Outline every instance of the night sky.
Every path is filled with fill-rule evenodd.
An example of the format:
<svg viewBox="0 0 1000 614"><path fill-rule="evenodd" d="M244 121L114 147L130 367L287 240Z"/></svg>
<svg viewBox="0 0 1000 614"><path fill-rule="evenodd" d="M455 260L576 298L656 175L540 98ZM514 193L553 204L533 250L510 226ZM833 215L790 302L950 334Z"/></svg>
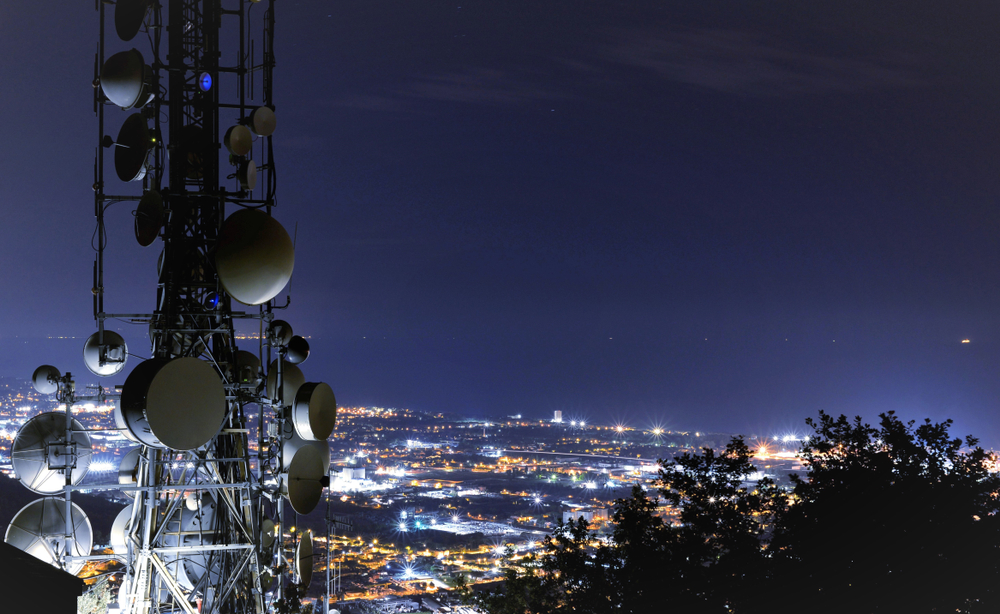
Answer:
<svg viewBox="0 0 1000 614"><path fill-rule="evenodd" d="M278 3L276 89L279 220L297 237L297 259L287 320L313 343L306 378L331 383L342 405L372 404L482 416L517 413L550 418L552 410L596 422L768 435L798 430L821 409L869 418L893 409L906 418L956 419L956 430L1000 447L1000 212L1000 43L1000 6L993 2L713 1L282 1ZM91 85L98 24L93 2L6 2L0 12L0 106L4 119L0 152L0 274L2 301L0 375L27 377L43 361L92 379L79 358L83 339L96 329L91 314L94 149L98 140ZM130 205L110 208L106 308L118 313L153 310L157 247L140 248L132 238ZM144 327L118 323L136 355L149 356ZM130 47L114 39L110 52Z"/></svg>

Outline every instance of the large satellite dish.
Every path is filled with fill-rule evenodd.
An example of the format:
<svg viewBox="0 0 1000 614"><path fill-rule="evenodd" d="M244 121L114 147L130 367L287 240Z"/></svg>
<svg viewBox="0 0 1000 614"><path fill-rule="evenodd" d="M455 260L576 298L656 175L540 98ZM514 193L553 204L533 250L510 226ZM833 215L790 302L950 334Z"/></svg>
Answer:
<svg viewBox="0 0 1000 614"><path fill-rule="evenodd" d="M127 536L131 521L131 517L132 511L131 507L126 507L120 511L112 525L110 536L110 543L113 553L119 556L126 556L128 552Z"/></svg>
<svg viewBox="0 0 1000 614"><path fill-rule="evenodd" d="M146 122L141 113L133 113L125 121L120 129L115 148L114 161L115 171L121 181L128 182L142 179L145 175L146 167L146 161L151 142L151 138Z"/></svg>
<svg viewBox="0 0 1000 614"><path fill-rule="evenodd" d="M295 395L292 407L292 420L296 431L301 438L308 440L325 441L331 434L336 424L337 410L337 404L334 393L329 385L325 383L305 383L299 387Z"/></svg>
<svg viewBox="0 0 1000 614"><path fill-rule="evenodd" d="M294 401L296 393L301 385L305 384L305 377L301 370L296 366L284 360L282 364L283 387L282 385L282 400L284 404L291 405ZM276 400L277 388L277 360L275 360L269 365L266 383L266 391L267 395L272 401Z"/></svg>
<svg viewBox="0 0 1000 614"><path fill-rule="evenodd" d="M135 211L135 218L134 231L137 242L144 247L151 245L159 235L160 230L163 224L164 211L162 195L155 191L147 191L141 198Z"/></svg>
<svg viewBox="0 0 1000 614"><path fill-rule="evenodd" d="M56 367L49 365L42 365L35 370L32 377L33 386L38 393L43 394L55 394L58 390L58 382L62 375Z"/></svg>
<svg viewBox="0 0 1000 614"><path fill-rule="evenodd" d="M220 230L215 259L220 281L227 292L236 300L247 305L259 305L267 302L276 296L287 283L291 277L294 266L294 249L289 235L277 220L260 210L244 209L231 214Z"/></svg>
<svg viewBox="0 0 1000 614"><path fill-rule="evenodd" d="M296 550L295 567L296 573L299 578L299 584L303 587L308 587L311 582L314 564L313 559L313 550L312 533L310 529L301 534Z"/></svg>
<svg viewBox="0 0 1000 614"><path fill-rule="evenodd" d="M121 335L114 332L105 330L103 335L104 344L99 342L100 333L95 333L90 336L85 343L83 350L84 363L90 371L96 375L105 377L117 374L124 368L128 356L127 345Z"/></svg>
<svg viewBox="0 0 1000 614"><path fill-rule="evenodd" d="M101 70L100 81L101 88L107 98L116 105L124 109L145 106L152 98L151 88L152 78L152 69L144 63L143 55L136 48L131 50L117 53L106 60Z"/></svg>
<svg viewBox="0 0 1000 614"><path fill-rule="evenodd" d="M89 556L93 545L93 530L88 517L78 505L71 503L71 526L74 533L67 539L66 528L65 502L55 498L43 498L34 501L23 507L15 516L8 527L5 536L6 542L33 556L54 566L58 566L59 556L65 552L68 540L71 556ZM70 574L77 574L83 567L85 562L81 560L69 563L65 568Z"/></svg>
<svg viewBox="0 0 1000 614"><path fill-rule="evenodd" d="M148 446L178 450L193 450L207 443L218 433L226 414L226 402L224 386L214 367L208 363L195 358L185 357L172 359L150 359L136 366L126 380L122 390L121 405L128 428L139 441Z"/></svg>
<svg viewBox="0 0 1000 614"><path fill-rule="evenodd" d="M117 0L115 8L115 25L116 31L120 39L124 41L129 41L136 36L143 24L149 5L149 0Z"/></svg>
<svg viewBox="0 0 1000 614"><path fill-rule="evenodd" d="M299 514L308 514L316 507L321 498L326 468L323 463L320 452L313 446L303 446L294 455L289 465L285 476L286 486L285 494L294 511Z"/></svg>
<svg viewBox="0 0 1000 614"><path fill-rule="evenodd" d="M77 419L72 419L72 441L67 443L66 412L47 412L36 416L27 421L18 432L11 446L11 460L15 474L25 487L39 494L52 494L62 492L66 483L66 477L59 469L73 467L71 471L71 481L73 485L79 484L88 472L92 457L91 441L82 424Z"/></svg>

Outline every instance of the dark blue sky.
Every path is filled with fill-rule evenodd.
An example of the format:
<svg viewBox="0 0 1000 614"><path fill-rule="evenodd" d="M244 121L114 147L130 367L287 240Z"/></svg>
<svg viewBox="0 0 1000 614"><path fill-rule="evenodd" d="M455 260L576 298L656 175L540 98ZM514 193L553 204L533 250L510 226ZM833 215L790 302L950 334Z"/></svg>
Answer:
<svg viewBox="0 0 1000 614"><path fill-rule="evenodd" d="M278 3L275 154L279 165L279 219L298 239L289 322L314 339L306 376L330 382L342 404L375 404L483 415L500 412L547 416L556 409L591 420L764 434L799 427L819 410L868 416L894 409L907 418L955 418L959 431L1000 446L1000 289L997 196L1000 192L1000 52L996 43L1000 7L988 2L524 2L284 1ZM97 136L90 87L98 24L92 3L14 3L0 11L0 106L6 119L0 156L0 201L8 217L0 228L0 280L4 289L0 374L27 376L41 360L83 373L77 340L54 342L23 337L85 336L94 330L90 314L93 150ZM156 248L141 249L132 238L128 205L110 210L108 308L121 313L153 308ZM148 349L140 326L125 331L136 354Z"/></svg>

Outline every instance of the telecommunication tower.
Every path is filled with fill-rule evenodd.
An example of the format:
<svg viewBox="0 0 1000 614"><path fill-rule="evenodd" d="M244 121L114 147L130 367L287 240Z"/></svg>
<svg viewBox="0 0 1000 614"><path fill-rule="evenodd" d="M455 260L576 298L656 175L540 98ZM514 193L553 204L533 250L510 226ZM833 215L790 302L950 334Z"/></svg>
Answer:
<svg viewBox="0 0 1000 614"><path fill-rule="evenodd" d="M123 614L284 612L293 610L312 577L312 538L310 532L289 536L286 515L314 510L329 482L329 438L336 423L336 400L329 384L307 381L299 366L309 355L309 342L274 314L290 304L276 299L291 279L294 261L293 239L275 218L277 177L272 138L276 125L273 91L275 0L98 0L99 29L93 99L98 124L93 186L97 233L92 306L97 330L83 348L84 365L96 376L115 377L122 373L130 354L123 336L106 328L111 319L149 326L150 358L138 363L123 381L77 391L74 376L46 364L35 371L32 382L39 393L53 395L66 409L34 416L20 429L11 447L14 470L24 486L43 496L17 513L4 537L8 542L73 574L89 560L107 559L109 555L92 555L93 529L84 511L71 500L87 473L92 458L90 435L73 415L73 405L84 401L113 402L117 430L136 445L122 459L116 484L86 484L87 489L120 488L132 499L111 527L113 557L125 565L115 607ZM105 217L116 202L133 204L135 238L141 247L161 244L150 313L117 313L105 311ZM257 333L247 350L239 346L235 321L247 320Z"/></svg>

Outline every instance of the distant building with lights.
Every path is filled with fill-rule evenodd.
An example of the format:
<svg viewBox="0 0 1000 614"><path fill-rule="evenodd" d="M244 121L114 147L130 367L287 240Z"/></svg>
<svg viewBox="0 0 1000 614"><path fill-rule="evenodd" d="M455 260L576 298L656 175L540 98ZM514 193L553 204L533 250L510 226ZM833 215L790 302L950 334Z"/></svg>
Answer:
<svg viewBox="0 0 1000 614"><path fill-rule="evenodd" d="M341 468L340 479L345 480L362 480L366 479L366 467L360 466L350 466Z"/></svg>
<svg viewBox="0 0 1000 614"><path fill-rule="evenodd" d="M608 522L610 518L608 510L604 508L580 508L563 512L563 523L582 518L589 523L598 522Z"/></svg>

